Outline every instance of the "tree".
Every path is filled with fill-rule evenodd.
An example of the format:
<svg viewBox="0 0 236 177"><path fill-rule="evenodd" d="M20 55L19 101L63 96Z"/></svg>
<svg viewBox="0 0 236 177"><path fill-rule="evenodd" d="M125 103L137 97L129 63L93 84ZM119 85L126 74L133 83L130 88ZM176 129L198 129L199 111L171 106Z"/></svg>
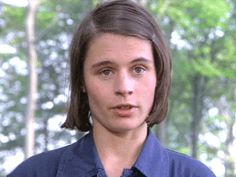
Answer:
<svg viewBox="0 0 236 177"><path fill-rule="evenodd" d="M34 154L35 134L34 130L35 116L36 107L37 93L38 80L37 77L37 60L36 43L35 22L36 13L40 2L39 0L31 0L30 2L29 0L29 5L26 23L26 33L28 49L28 71L29 69L28 94L26 112L26 128L27 134L26 132L25 149L25 153L26 159Z"/></svg>

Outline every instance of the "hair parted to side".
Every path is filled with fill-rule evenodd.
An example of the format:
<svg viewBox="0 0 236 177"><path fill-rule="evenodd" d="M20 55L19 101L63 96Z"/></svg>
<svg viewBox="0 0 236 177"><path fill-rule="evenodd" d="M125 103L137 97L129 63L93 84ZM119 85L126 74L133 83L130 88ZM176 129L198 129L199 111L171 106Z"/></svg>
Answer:
<svg viewBox="0 0 236 177"><path fill-rule="evenodd" d="M72 40L70 51L70 87L71 91L70 96L69 109L67 114L67 118L62 127L73 129L77 129L81 131L87 131L91 130L92 126L89 120L90 115L90 111L87 94L83 91L84 78L83 74L84 62L91 39L100 34L105 33L113 33L128 36L133 36L151 41L153 52L157 78L157 82L154 101L151 112L146 121L149 127L150 127L161 122L166 116L168 108L168 97L171 84L171 71L172 67L169 47L167 47L161 30L153 17L142 7L130 0L116 0L105 2L99 5L84 18L77 31L76 31Z"/></svg>

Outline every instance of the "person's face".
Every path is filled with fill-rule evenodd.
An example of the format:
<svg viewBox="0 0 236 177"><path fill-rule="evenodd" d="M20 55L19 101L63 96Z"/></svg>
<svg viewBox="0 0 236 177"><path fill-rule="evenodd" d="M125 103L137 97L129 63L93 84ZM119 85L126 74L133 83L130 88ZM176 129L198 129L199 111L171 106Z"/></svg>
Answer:
<svg viewBox="0 0 236 177"><path fill-rule="evenodd" d="M148 116L153 104L156 84L156 74L154 60L151 43L149 41L134 37L120 35L116 34L104 33L94 38L90 43L84 63L84 87L88 96L89 104L93 120L93 127L101 127L113 132L121 132L133 130L147 126L145 121Z"/></svg>

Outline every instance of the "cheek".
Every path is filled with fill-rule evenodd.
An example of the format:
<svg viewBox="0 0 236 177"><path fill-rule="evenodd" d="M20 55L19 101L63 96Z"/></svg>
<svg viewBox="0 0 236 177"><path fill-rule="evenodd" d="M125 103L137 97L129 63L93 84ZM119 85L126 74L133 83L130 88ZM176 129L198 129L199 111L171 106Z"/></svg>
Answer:
<svg viewBox="0 0 236 177"><path fill-rule="evenodd" d="M89 104L91 109L97 108L103 106L101 105L105 105L107 99L108 101L109 99L107 97L108 94L107 93L106 88L101 86L102 85L97 85L94 83L90 85L88 85L90 84L86 85L86 87L88 98Z"/></svg>
<svg viewBox="0 0 236 177"><path fill-rule="evenodd" d="M156 88L156 86L157 82L155 77L149 77L149 79L144 81L142 85L143 89L142 87L142 90L139 91L143 93L142 94L146 103L150 103L152 105L154 99Z"/></svg>
<svg viewBox="0 0 236 177"><path fill-rule="evenodd" d="M102 101L99 95L100 94L97 94L93 92L88 91L88 100L90 109L92 113L93 114L98 111L95 110L99 110L100 105L103 105Z"/></svg>
<svg viewBox="0 0 236 177"><path fill-rule="evenodd" d="M150 94L156 91L155 90L157 84L157 80L155 76L151 75L148 77L147 78L149 79L144 80L142 85L146 88L143 89L146 89L146 92L150 93Z"/></svg>

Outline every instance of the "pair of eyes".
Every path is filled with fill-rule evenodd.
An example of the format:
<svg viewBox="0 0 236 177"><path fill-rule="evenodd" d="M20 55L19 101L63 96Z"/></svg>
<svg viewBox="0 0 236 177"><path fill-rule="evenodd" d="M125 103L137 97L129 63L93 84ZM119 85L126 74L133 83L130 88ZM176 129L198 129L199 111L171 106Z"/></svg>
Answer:
<svg viewBox="0 0 236 177"><path fill-rule="evenodd" d="M107 68L101 68L103 69L99 70L99 73L101 76L108 77L115 73L115 69L114 69L110 67L105 67ZM136 75L140 75L144 73L147 69L145 66L135 66L130 69L132 73Z"/></svg>

